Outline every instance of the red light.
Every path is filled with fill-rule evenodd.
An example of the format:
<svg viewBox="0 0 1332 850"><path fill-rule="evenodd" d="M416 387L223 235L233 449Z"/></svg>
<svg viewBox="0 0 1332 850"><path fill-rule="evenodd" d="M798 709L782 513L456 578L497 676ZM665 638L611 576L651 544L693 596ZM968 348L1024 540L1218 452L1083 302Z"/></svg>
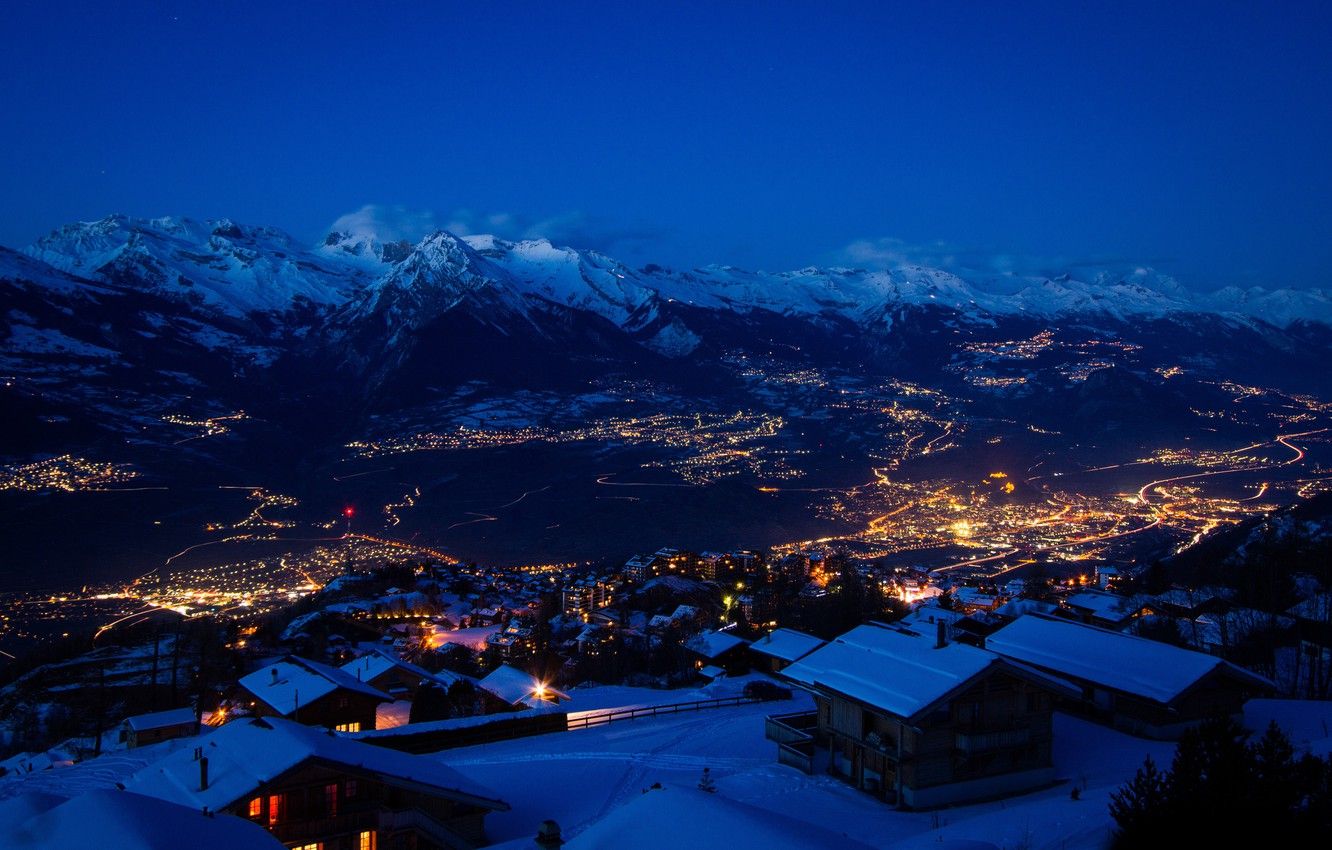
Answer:
<svg viewBox="0 0 1332 850"><path fill-rule="evenodd" d="M350 518L354 516L354 508L349 506L343 510L344 516Z"/></svg>

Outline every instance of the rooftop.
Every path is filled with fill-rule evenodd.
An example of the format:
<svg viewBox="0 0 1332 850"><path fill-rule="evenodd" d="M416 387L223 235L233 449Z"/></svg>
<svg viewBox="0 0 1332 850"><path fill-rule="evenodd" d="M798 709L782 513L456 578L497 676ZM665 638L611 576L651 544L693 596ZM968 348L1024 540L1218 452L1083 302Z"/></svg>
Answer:
<svg viewBox="0 0 1332 850"><path fill-rule="evenodd" d="M780 628L767 635L751 643L751 649L755 652L792 663L823 645L824 641L816 637L792 629Z"/></svg>
<svg viewBox="0 0 1332 850"><path fill-rule="evenodd" d="M195 723L198 719L193 708L185 707L157 712L137 715L126 718L124 722L128 727L136 732L173 726Z"/></svg>
<svg viewBox="0 0 1332 850"><path fill-rule="evenodd" d="M306 706L339 688L349 690L386 701L392 701L392 697L360 681L344 670L294 656L288 656L281 660L242 677L238 683L272 708L285 715Z"/></svg>
<svg viewBox="0 0 1332 850"><path fill-rule="evenodd" d="M1003 661L992 653L964 644L950 643L938 648L935 638L893 628L870 624L857 627L783 670L783 676L806 686L830 690L904 718L915 717L972 679Z"/></svg>
<svg viewBox="0 0 1332 850"><path fill-rule="evenodd" d="M746 644L745 640L730 632L718 631L704 631L687 640L685 647L707 659L715 659L729 651Z"/></svg>
<svg viewBox="0 0 1332 850"><path fill-rule="evenodd" d="M512 705L542 706L548 704L548 700L536 696L539 683L532 675L508 665L502 665L479 681L478 686ZM544 686L548 693L562 699L569 699L568 695L553 689L548 686Z"/></svg>
<svg viewBox="0 0 1332 850"><path fill-rule="evenodd" d="M26 794L0 803L0 844L7 848L41 848L45 850L86 850L97 846L119 850L175 850L183 846L196 850L231 850L242 847L248 850L280 850L284 845L258 825L231 815L204 815L201 810L178 805L149 796L119 790L95 790L67 799L47 794Z"/></svg>
<svg viewBox="0 0 1332 850"><path fill-rule="evenodd" d="M191 749L180 749L133 774L126 782L126 789L197 809L206 806L216 812L248 797L279 776L308 761L315 760L353 772L371 774L390 785L397 781L430 787L442 795L463 799L498 810L508 807L488 789L477 785L439 761L367 744L279 718L236 719L207 736L201 748L208 759L208 788L201 789L200 766Z"/></svg>
<svg viewBox="0 0 1332 850"><path fill-rule="evenodd" d="M1271 682L1219 658L1144 638L1060 619L1030 614L1021 617L992 634L985 643L989 650L1031 665L1162 703L1170 703L1211 673L1221 670L1270 688Z"/></svg>

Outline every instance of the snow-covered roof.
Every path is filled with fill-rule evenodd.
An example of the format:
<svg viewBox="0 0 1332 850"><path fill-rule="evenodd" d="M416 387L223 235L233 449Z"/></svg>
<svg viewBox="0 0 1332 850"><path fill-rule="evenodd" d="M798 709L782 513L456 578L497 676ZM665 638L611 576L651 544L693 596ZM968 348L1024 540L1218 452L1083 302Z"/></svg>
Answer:
<svg viewBox="0 0 1332 850"><path fill-rule="evenodd" d="M512 705L542 706L547 705L549 701L535 697L538 682L532 675L506 664L500 666L478 682L476 686L489 692ZM545 685L546 692L562 699L569 699L568 695Z"/></svg>
<svg viewBox="0 0 1332 850"><path fill-rule="evenodd" d="M689 639L684 645L690 650L708 659L715 659L727 652L746 644L745 640L730 632L716 631L704 631Z"/></svg>
<svg viewBox="0 0 1332 850"><path fill-rule="evenodd" d="M708 793L693 788L669 786L636 795L627 803L582 831L566 845L571 850L590 850L594 848L631 847L637 850L676 850L680 848L761 847L765 850L804 850L815 847L835 847L844 850L867 850L868 846L846 836L776 812L732 799L720 793Z"/></svg>
<svg viewBox="0 0 1332 850"><path fill-rule="evenodd" d="M986 641L986 648L1005 656L1059 674L1167 704L1176 699L1205 677L1221 669L1260 686L1273 687L1266 679L1216 657L1140 637L1056 618L1032 614L1021 617L990 635Z"/></svg>
<svg viewBox="0 0 1332 850"><path fill-rule="evenodd" d="M356 741L323 730L276 718L252 718L233 720L208 736L201 748L208 759L208 788L200 788L200 765L191 749L181 749L136 772L125 783L127 789L198 809L207 806L216 812L248 797L288 771L312 759L356 773L372 774L391 786L395 781L430 787L444 796L460 798L494 809L508 808L490 790L478 785L436 759L417 756Z"/></svg>
<svg viewBox="0 0 1332 850"><path fill-rule="evenodd" d="M295 656L288 656L275 663L242 677L239 684L278 712L286 715L340 688L360 693L386 701L392 701L392 697L360 681L353 675L341 669Z"/></svg>
<svg viewBox="0 0 1332 850"><path fill-rule="evenodd" d="M135 732L193 723L197 720L194 709L187 707L137 715L126 718L124 723Z"/></svg>
<svg viewBox="0 0 1332 850"><path fill-rule="evenodd" d="M399 668L425 679L434 678L430 672L414 664L392 657L377 648L365 655L351 660L342 665L340 669L362 682L367 682L395 668Z"/></svg>
<svg viewBox="0 0 1332 850"><path fill-rule="evenodd" d="M793 662L803 657L824 644L824 640L792 629L780 628L767 635L751 643L751 649L757 653L789 662Z"/></svg>
<svg viewBox="0 0 1332 850"><path fill-rule="evenodd" d="M793 681L810 687L833 691L903 718L914 717L1003 660L992 653L969 645L950 643L937 648L935 638L898 629L870 624L852 630L786 668L782 674Z"/></svg>
<svg viewBox="0 0 1332 850"><path fill-rule="evenodd" d="M1114 594L1096 591L1083 591L1070 596L1064 601L1068 606L1089 612L1094 616L1105 620L1118 621L1129 615L1132 601L1126 597Z"/></svg>
<svg viewBox="0 0 1332 850"><path fill-rule="evenodd" d="M28 795L6 802L5 815L0 821L0 844L7 848L40 848L44 850L88 850L92 848L113 848L117 850L178 850L181 846L194 850L269 850L279 850L284 846L259 825L238 817L224 814L206 815L199 809L175 804L150 796L120 790L94 790L66 800L46 794ZM25 808L23 819L13 816Z"/></svg>

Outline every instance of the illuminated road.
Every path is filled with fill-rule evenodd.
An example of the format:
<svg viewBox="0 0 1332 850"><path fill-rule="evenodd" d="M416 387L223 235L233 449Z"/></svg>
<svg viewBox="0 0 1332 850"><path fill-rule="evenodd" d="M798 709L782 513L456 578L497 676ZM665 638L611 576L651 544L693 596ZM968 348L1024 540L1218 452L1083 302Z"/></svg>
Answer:
<svg viewBox="0 0 1332 850"><path fill-rule="evenodd" d="M1307 454L1303 449L1287 441L1297 437L1323 433L1329 429L1324 429L1279 436L1269 442L1256 444L1232 451L1228 454L1235 454L1252 449L1268 446L1278 443L1296 453L1294 457L1281 463L1245 468L1198 473L1153 481L1142 486L1138 492L1138 499L1144 504L1150 504L1147 493L1158 486L1182 481L1247 472L1258 472L1295 464L1303 460Z"/></svg>

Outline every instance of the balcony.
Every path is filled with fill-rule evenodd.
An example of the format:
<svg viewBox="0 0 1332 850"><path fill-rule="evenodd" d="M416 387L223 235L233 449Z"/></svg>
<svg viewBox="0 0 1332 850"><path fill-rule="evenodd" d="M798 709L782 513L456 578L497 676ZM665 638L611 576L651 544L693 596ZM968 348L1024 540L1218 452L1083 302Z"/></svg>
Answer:
<svg viewBox="0 0 1332 850"><path fill-rule="evenodd" d="M796 768L807 774L812 774L815 749L814 732L817 727L817 713L812 711L768 716L765 720L765 737L776 742L778 746L778 763Z"/></svg>
<svg viewBox="0 0 1332 850"><path fill-rule="evenodd" d="M817 724L817 712L810 711L768 716L765 721L765 737L780 744L803 740L812 740Z"/></svg>

